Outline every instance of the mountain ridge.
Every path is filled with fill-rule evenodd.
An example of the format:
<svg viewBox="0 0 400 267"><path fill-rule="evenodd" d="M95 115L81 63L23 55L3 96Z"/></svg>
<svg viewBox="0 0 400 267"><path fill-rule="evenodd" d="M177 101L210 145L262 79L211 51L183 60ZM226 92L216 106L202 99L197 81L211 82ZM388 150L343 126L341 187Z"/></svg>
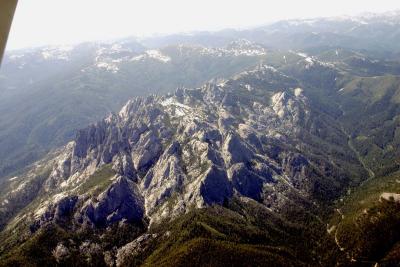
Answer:
<svg viewBox="0 0 400 267"><path fill-rule="evenodd" d="M222 34L193 36L181 42L179 35L160 40L170 45L161 47L132 43L112 43L78 50L87 57L68 61L72 49L45 49L34 52L54 71L71 63L70 73L79 73L78 78L64 74L63 86L86 106L85 111L94 114L93 107L104 108L102 100L82 97L81 93L90 89L116 105L113 95L120 97L120 106L103 112L94 123L79 128L70 142L53 150L23 170L3 179L0 197L0 265L55 266L152 266L221 265L244 266L395 266L399 261L399 176L400 122L399 118L400 70L395 44L381 49L390 38L365 33L372 30L379 34L391 31L391 23L378 26L380 18L372 17L369 24L355 20L325 21L277 24L270 40L264 31L226 32ZM6 81L16 86L2 91L3 96L18 95L18 90L26 90L33 101L26 105L27 113L42 93L40 87L17 87L30 79L17 81ZM146 84L155 86L136 97L126 97L130 88L145 88ZM35 131L49 133L54 120L44 116L47 125L38 124ZM44 77L41 85L59 81L60 76L49 73L49 77ZM21 133L29 134L35 122L32 117ZM6 140L9 146L20 144L19 135ZM6 114L8 126L18 117ZM2 108L12 107L18 114L18 106L11 102ZM60 88L46 91L58 96ZM312 33L317 27L328 31ZM58 102L49 96L50 103ZM80 78L88 78L82 85ZM62 99L68 104L69 96Z"/></svg>
<svg viewBox="0 0 400 267"><path fill-rule="evenodd" d="M272 67L262 65L251 71L245 72L219 85L207 84L197 89L178 89L173 95L136 98L128 102L118 114L112 114L100 122L78 132L75 141L67 145L57 156L38 168L47 171L47 178L31 175L31 179L14 178L11 182L12 194L4 195L2 209L4 215L14 209L20 194L25 194L39 179L42 184L39 196L32 196L35 200L30 212L9 222L4 234L17 225L31 224L28 231L38 231L47 225L68 220L73 230L109 227L120 221L137 224L147 222L151 226L189 212L194 208L202 208L223 204L237 198L242 202L253 200L271 213L283 215L296 207L297 212L316 218L321 204L329 205L354 180L362 179L353 177L355 173L363 173L355 155L351 156L351 149L347 147L346 157L341 158L339 151L344 148L331 146L329 151L322 152L316 144L328 143L311 128L313 124L324 124L317 110L313 109L297 82ZM329 138L345 139L344 134L331 128L335 133ZM106 173L93 185L89 180L98 177L100 173ZM351 173L339 165L346 165L356 170ZM89 182L93 187L85 187ZM338 156L330 158L334 153Z"/></svg>

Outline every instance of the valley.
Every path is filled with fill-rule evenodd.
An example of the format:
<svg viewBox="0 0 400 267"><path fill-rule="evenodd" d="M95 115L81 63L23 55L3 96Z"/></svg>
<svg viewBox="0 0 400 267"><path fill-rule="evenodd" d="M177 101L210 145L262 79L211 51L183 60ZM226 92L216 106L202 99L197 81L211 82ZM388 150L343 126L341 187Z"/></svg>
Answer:
<svg viewBox="0 0 400 267"><path fill-rule="evenodd" d="M361 266L397 266L400 261L399 203L400 185L399 165L400 137L400 65L396 35L381 35L400 23L398 13L366 17L284 21L254 29L151 38L141 40L127 39L104 43L88 43L70 47L39 48L7 53L0 76L0 180L0 266ZM377 28L374 35L364 35Z"/></svg>

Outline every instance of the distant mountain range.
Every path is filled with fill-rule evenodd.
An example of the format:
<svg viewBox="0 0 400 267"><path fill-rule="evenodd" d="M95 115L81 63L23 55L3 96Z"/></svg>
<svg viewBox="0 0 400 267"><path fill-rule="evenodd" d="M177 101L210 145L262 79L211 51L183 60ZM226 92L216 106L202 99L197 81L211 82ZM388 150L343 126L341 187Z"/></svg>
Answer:
<svg viewBox="0 0 400 267"><path fill-rule="evenodd" d="M42 156L51 149L63 144L72 139L76 130L120 108L130 97L143 96L154 93L160 94L174 90L178 87L198 86L207 81L216 78L226 78L244 69L255 66L266 54L265 48L247 43L235 42L225 49L221 48L214 49L197 46L172 46L154 50L147 50L136 41L123 41L110 44L85 44L74 47L49 47L11 53L6 55L0 76L0 138L0 159L0 176L8 175Z"/></svg>
<svg viewBox="0 0 400 267"><path fill-rule="evenodd" d="M69 47L49 47L10 52L6 56L0 76L0 151L2 178L0 201L0 266L360 266L399 266L400 258L400 109L399 12L368 14L362 16L284 21L249 30L194 33L137 40L129 39L106 43L90 43Z"/></svg>
<svg viewBox="0 0 400 267"><path fill-rule="evenodd" d="M133 38L105 43L89 43L68 47L58 46L12 51L7 54L0 75L0 123L1 127L0 136L0 177L9 175L38 159L51 149L64 144L73 137L75 130L99 119L111 111L117 111L128 98L136 96L143 96L153 93L160 94L173 91L176 87L194 87L215 78L226 78L247 68L253 67L264 60L267 50L284 52L290 50L305 52L310 54L319 53L325 50L340 49L361 53L361 58L367 55L373 60L394 60L398 58L400 38L399 26L399 11L380 14L367 14L356 17L340 17L282 21L261 27L245 30L226 30L218 32L201 32L189 34L180 34L142 39Z"/></svg>

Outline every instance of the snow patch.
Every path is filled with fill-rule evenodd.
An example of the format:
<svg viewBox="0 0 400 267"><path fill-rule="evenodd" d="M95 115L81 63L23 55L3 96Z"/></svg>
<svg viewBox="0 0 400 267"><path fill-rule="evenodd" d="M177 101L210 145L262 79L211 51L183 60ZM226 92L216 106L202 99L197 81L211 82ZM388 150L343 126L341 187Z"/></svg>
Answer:
<svg viewBox="0 0 400 267"><path fill-rule="evenodd" d="M300 52L296 54L304 58L308 58L308 55L306 53Z"/></svg>
<svg viewBox="0 0 400 267"><path fill-rule="evenodd" d="M101 69L105 69L106 71L110 71L114 73L117 73L119 71L119 67L116 65L111 63L103 62L98 62L96 65L97 67Z"/></svg>
<svg viewBox="0 0 400 267"><path fill-rule="evenodd" d="M160 61L166 63L170 61L171 59L170 57L163 55L160 51L156 50L150 50L146 51L146 53L149 57Z"/></svg>
<svg viewBox="0 0 400 267"><path fill-rule="evenodd" d="M50 47L44 48L41 52L43 59L48 60L58 60L69 61L70 59L70 52L72 51L73 47L69 46L61 46L59 47Z"/></svg>
<svg viewBox="0 0 400 267"><path fill-rule="evenodd" d="M171 59L170 57L163 54L158 50L149 50L144 53L144 54L131 58L131 61L141 61L147 59L154 59L164 63L171 61Z"/></svg>
<svg viewBox="0 0 400 267"><path fill-rule="evenodd" d="M311 57L307 57L306 56L305 61L311 64L315 63L314 62L312 58Z"/></svg>
<svg viewBox="0 0 400 267"><path fill-rule="evenodd" d="M198 46L188 46L180 45L179 48L180 54L183 56L184 52L191 53L191 52L198 53L202 55L205 55L217 57L242 56L247 56L251 57L260 56L266 55L267 53L266 49L260 45L256 44L244 39L240 39L242 40L235 41L230 44L225 48L210 48Z"/></svg>

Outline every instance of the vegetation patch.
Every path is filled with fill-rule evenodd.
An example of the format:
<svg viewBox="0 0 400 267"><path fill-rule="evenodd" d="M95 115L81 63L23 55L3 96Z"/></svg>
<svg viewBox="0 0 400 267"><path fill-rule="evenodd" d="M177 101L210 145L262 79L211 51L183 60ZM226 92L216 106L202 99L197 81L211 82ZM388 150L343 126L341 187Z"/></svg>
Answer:
<svg viewBox="0 0 400 267"><path fill-rule="evenodd" d="M83 194L89 192L94 196L96 196L105 190L112 182L111 178L116 174L114 170L112 168L111 164L108 164L103 166L93 174L78 188L78 192L79 194Z"/></svg>

